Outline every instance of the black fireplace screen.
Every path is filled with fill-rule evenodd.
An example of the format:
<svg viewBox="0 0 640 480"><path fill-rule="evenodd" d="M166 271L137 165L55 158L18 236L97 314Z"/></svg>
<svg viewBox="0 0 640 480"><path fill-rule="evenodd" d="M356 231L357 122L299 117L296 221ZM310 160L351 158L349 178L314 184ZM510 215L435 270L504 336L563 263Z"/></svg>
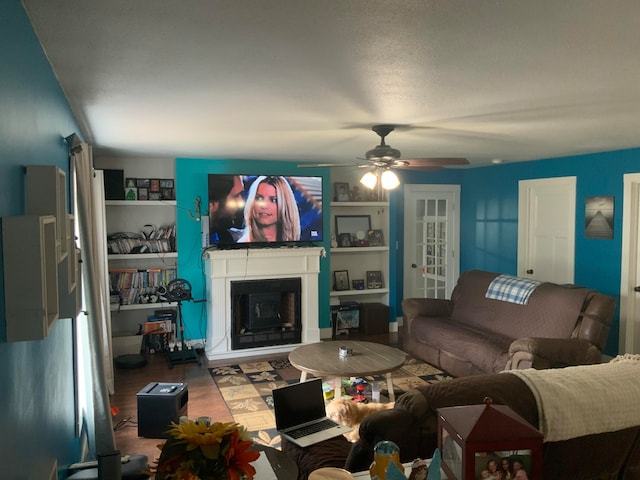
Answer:
<svg viewBox="0 0 640 480"><path fill-rule="evenodd" d="M236 281L231 282L232 312L232 327L231 331L232 349L239 349L299 343L301 342L301 278L296 278Z"/></svg>

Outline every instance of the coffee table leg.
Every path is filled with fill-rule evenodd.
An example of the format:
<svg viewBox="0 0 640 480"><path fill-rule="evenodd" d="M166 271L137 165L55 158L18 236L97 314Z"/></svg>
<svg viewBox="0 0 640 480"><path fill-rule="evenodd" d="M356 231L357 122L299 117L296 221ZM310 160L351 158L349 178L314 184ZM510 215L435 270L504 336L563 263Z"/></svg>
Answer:
<svg viewBox="0 0 640 480"><path fill-rule="evenodd" d="M300 380L301 383L306 381L307 377L307 372L303 371L301 371Z"/></svg>
<svg viewBox="0 0 640 480"><path fill-rule="evenodd" d="M395 395L392 380L391 372L387 373L386 374L387 381L387 385L389 396L390 403L391 402L395 402Z"/></svg>

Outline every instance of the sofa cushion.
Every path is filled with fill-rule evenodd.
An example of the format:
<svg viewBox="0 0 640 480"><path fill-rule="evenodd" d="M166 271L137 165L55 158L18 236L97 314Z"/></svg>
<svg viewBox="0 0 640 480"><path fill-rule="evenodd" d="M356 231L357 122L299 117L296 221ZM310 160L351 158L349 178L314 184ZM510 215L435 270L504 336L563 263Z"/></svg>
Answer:
<svg viewBox="0 0 640 480"><path fill-rule="evenodd" d="M455 355L472 363L486 372L498 372L503 370L509 357L509 345L514 340L501 334L470 325L453 323L449 318L437 317L424 317L418 322L412 322L409 334L437 349Z"/></svg>
<svg viewBox="0 0 640 480"><path fill-rule="evenodd" d="M513 339L531 337L570 338L589 291L585 288L572 286L562 286L546 282L538 286L531 295L526 306L503 301L488 299L485 296L490 283L498 275L497 273L473 270L462 273L451 297L453 306L450 320L500 333ZM520 317L527 317L527 322L520 321Z"/></svg>

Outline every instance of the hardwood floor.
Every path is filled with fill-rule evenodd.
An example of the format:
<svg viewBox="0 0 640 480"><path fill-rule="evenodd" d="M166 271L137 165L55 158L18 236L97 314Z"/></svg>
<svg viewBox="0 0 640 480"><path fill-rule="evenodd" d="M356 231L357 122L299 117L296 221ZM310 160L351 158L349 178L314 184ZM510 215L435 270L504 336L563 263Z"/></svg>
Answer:
<svg viewBox="0 0 640 480"><path fill-rule="evenodd" d="M116 444L122 455L147 455L151 464L159 455L158 445L163 443L163 439L144 438L138 437L137 422L137 393L151 382L188 383L188 417L209 416L212 420L225 422L234 420L208 371L210 367L258 360L269 360L275 356L245 357L237 360L231 359L208 361L202 355L202 366L195 363L176 365L170 370L164 355L148 355L148 362L146 366L135 369L115 369L115 393L111 398L111 407L117 407L119 412L113 419ZM371 336L349 335L340 338L352 340L363 340L395 346L399 345L399 333L391 333L386 335ZM282 357L281 353L274 357Z"/></svg>

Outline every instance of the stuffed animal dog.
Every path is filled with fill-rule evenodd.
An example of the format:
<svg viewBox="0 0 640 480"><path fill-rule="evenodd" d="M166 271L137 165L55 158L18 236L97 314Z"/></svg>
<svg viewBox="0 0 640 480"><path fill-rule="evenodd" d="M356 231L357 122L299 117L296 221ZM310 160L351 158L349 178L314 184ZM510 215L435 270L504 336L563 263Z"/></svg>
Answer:
<svg viewBox="0 0 640 480"><path fill-rule="evenodd" d="M344 434L344 437L351 442L356 442L359 438L359 426L363 419L368 415L377 411L393 408L394 402L385 404L377 403L366 403L356 402L348 398L340 398L331 401L325 406L327 417L340 424L348 426L353 429L349 432Z"/></svg>

